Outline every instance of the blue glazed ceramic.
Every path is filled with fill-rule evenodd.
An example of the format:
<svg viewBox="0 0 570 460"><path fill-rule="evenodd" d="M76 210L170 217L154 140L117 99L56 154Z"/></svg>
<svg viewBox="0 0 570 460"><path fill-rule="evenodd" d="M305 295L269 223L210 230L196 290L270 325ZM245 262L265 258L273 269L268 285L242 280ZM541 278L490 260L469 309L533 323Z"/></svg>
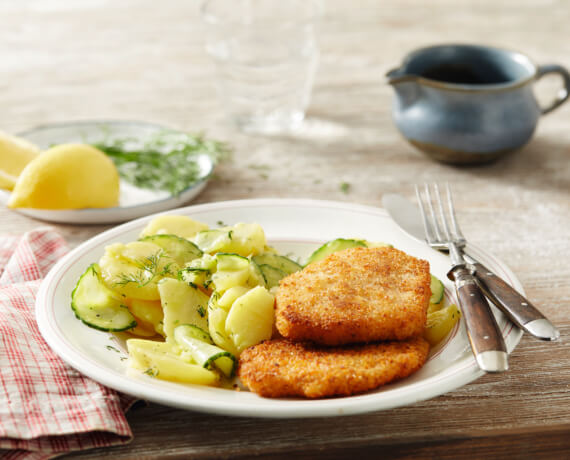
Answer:
<svg viewBox="0 0 570 460"><path fill-rule="evenodd" d="M409 142L438 161L457 164L468 164L488 162L522 146L530 140L541 115L550 112L568 99L570 92L570 73L563 67L556 65L535 66L528 57L519 53L496 48L470 45L440 45L417 50L408 55L401 66L387 73L388 82L394 87L396 94L393 106L393 118L399 130ZM542 108L538 104L533 93L533 83L544 75L555 72L563 77L565 87L550 106Z"/></svg>

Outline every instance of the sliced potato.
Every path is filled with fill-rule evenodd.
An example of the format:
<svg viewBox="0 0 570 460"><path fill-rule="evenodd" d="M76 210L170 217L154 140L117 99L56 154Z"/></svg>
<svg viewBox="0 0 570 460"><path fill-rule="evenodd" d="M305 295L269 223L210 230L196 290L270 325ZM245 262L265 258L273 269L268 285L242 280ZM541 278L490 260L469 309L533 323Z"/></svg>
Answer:
<svg viewBox="0 0 570 460"><path fill-rule="evenodd" d="M201 365L190 363L181 356L179 347L167 342L157 342L149 340L137 339L130 339L126 341L129 354L129 366L133 368L137 369L150 376L166 380L205 385L213 385L217 383L219 378L216 373L206 369Z"/></svg>
<svg viewBox="0 0 570 460"><path fill-rule="evenodd" d="M118 243L110 245L105 248L106 252L127 260L128 262L132 262L136 264L140 264L150 257L157 256L163 252L161 247L151 242L134 241L126 244Z"/></svg>
<svg viewBox="0 0 570 460"><path fill-rule="evenodd" d="M150 325L152 330L156 333L164 335L163 321L164 315L160 301L150 301L138 299L127 299L126 302L130 311L135 317L146 325ZM141 324L138 320L137 324Z"/></svg>
<svg viewBox="0 0 570 460"><path fill-rule="evenodd" d="M245 257L262 253L266 246L266 240L264 232L262 228L259 224L253 224L239 223L231 227L226 227L200 232L192 239L202 251L212 254L220 252L235 253Z"/></svg>
<svg viewBox="0 0 570 460"><path fill-rule="evenodd" d="M212 280L214 284L216 291L223 292L233 287L238 286L242 286L246 285L250 275L250 271L246 268L245 270L229 271L218 271L212 276Z"/></svg>
<svg viewBox="0 0 570 460"><path fill-rule="evenodd" d="M101 270L101 275L103 280L107 286L124 297L148 300L158 300L160 299L156 282L151 274L130 263L125 260L105 252L99 263Z"/></svg>
<svg viewBox="0 0 570 460"><path fill-rule="evenodd" d="M176 276L177 269L172 260L165 256L163 249L156 245L149 242L136 241L126 244L118 243L105 247L105 253L100 261L103 280L112 289L128 298L148 300L158 300L160 297L158 292L157 283L166 276Z"/></svg>
<svg viewBox="0 0 570 460"><path fill-rule="evenodd" d="M226 319L225 328L229 336L239 353L248 347L271 338L274 320L274 297L264 287L258 286L236 299L231 308Z"/></svg>
<svg viewBox="0 0 570 460"><path fill-rule="evenodd" d="M202 291L181 281L174 279L165 279L157 286L160 293L161 304L164 314L164 332L167 339L173 338L173 333L176 326L184 324L193 324L204 330L208 330L208 324L207 311L209 298Z"/></svg>
<svg viewBox="0 0 570 460"><path fill-rule="evenodd" d="M249 288L242 286L234 286L226 291L220 297L217 303L221 307L228 311L236 299L248 292Z"/></svg>
<svg viewBox="0 0 570 460"><path fill-rule="evenodd" d="M156 336L157 334L152 324L142 321L136 317L137 322L137 326L133 329L126 331L129 333L136 336L143 337L148 337L148 338Z"/></svg>
<svg viewBox="0 0 570 460"><path fill-rule="evenodd" d="M208 310L208 326L210 335L215 344L223 349L228 351L235 356L238 356L238 352L234 344L228 335L225 326L228 313L225 309L217 305L217 296L213 295L210 299Z"/></svg>
<svg viewBox="0 0 570 460"><path fill-rule="evenodd" d="M198 232L203 231L208 229L208 225L194 220L186 216L176 215L163 215L152 219L143 230L140 236L141 237L158 234L170 234L189 239L195 236Z"/></svg>

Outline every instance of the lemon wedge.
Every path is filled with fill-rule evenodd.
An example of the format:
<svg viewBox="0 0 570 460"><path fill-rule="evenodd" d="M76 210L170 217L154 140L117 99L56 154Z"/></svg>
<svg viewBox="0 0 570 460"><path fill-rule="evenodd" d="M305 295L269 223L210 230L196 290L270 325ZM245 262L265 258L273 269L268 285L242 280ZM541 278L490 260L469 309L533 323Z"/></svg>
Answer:
<svg viewBox="0 0 570 460"><path fill-rule="evenodd" d="M18 177L26 165L38 155L39 151L38 147L34 145L26 140L1 132L0 133L0 188L11 190L14 188Z"/></svg>
<svg viewBox="0 0 570 460"><path fill-rule="evenodd" d="M455 304L451 304L445 307L435 310L428 311L426 327L423 334L425 339L429 342L431 346L435 346L437 344L447 336L455 324L459 319L461 315L459 308Z"/></svg>
<svg viewBox="0 0 570 460"><path fill-rule="evenodd" d="M119 176L116 168L112 160L99 150L91 146L83 144L62 144L43 152L26 165L18 178L8 204L9 208L65 209L102 208L116 206L119 200Z"/></svg>

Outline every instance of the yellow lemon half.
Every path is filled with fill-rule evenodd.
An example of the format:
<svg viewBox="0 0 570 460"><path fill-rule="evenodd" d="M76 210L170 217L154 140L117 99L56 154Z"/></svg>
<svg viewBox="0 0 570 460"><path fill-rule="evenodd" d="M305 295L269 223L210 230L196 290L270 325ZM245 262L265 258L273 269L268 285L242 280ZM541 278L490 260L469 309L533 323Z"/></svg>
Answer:
<svg viewBox="0 0 570 460"><path fill-rule="evenodd" d="M83 144L62 144L43 152L29 163L22 172L17 181L8 204L9 208L66 209L99 208L117 206L119 199L119 176L116 168L112 160L99 150L91 146Z"/></svg>
<svg viewBox="0 0 570 460"><path fill-rule="evenodd" d="M39 152L39 148L26 140L0 132L0 188L11 190L14 188L18 177L26 165L32 160L38 156Z"/></svg>

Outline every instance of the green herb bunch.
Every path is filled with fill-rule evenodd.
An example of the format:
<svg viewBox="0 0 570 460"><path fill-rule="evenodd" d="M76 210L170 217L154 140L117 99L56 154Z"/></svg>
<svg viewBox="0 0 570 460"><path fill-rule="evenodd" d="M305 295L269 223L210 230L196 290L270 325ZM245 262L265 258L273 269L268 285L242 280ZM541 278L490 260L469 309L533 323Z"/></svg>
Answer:
<svg viewBox="0 0 570 460"><path fill-rule="evenodd" d="M114 162L122 179L140 188L156 190L165 190L174 195L178 195L183 191L205 177L204 171L200 161L205 154L216 164L228 158L230 151L226 144L218 141L205 139L201 134L196 135L166 130L157 133L144 140L133 138L109 138L92 145L107 154Z"/></svg>

